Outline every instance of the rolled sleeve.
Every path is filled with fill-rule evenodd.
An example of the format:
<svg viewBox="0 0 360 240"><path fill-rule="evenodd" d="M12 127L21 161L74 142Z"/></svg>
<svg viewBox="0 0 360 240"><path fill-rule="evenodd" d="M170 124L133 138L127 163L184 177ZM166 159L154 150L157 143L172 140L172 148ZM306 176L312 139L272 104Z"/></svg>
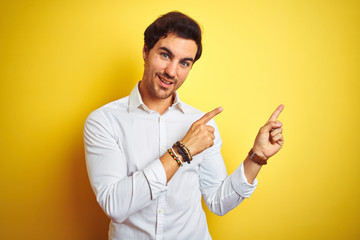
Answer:
<svg viewBox="0 0 360 240"><path fill-rule="evenodd" d="M246 177L244 172L244 168L243 163L233 172L231 180L234 190L240 195L245 198L250 198L250 197L255 190L257 185L258 181L256 178L251 185L248 181Z"/></svg>
<svg viewBox="0 0 360 240"><path fill-rule="evenodd" d="M144 169L143 170L145 176L149 184L151 193L151 198L152 200L156 199L166 192L167 188L166 184L167 182L166 174L163 166L159 159L149 165Z"/></svg>

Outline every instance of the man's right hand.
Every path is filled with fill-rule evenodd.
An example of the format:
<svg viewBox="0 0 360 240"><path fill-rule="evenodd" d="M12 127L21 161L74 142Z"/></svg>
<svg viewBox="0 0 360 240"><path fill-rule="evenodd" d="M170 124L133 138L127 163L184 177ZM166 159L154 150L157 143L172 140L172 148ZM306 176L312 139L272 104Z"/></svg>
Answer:
<svg viewBox="0 0 360 240"><path fill-rule="evenodd" d="M214 129L212 126L206 125L211 119L223 111L222 107L219 107L207 113L202 117L198 120L192 124L190 128L184 137L181 141L190 151L193 157L194 156L206 149L210 147L214 144L215 135L214 134Z"/></svg>

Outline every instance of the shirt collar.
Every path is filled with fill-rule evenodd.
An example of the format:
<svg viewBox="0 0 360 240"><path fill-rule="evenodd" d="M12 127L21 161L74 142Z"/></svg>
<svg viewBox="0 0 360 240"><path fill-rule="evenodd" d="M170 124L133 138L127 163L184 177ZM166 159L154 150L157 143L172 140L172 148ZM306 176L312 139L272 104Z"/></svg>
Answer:
<svg viewBox="0 0 360 240"><path fill-rule="evenodd" d="M128 111L131 112L135 111L137 108L141 108L147 111L148 112L150 112L150 109L143 103L142 98L139 91L139 83L141 82L138 82L132 91L129 97L129 106ZM185 109L183 105L184 105L180 99L180 98L177 92L175 92L175 96L173 105L172 106L178 109L184 113L185 113Z"/></svg>

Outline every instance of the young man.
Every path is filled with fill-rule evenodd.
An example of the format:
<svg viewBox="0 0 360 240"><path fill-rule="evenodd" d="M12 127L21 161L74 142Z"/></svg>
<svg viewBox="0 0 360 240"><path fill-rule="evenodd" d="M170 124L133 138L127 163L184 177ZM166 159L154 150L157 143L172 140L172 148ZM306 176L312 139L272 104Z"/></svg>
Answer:
<svg viewBox="0 0 360 240"><path fill-rule="evenodd" d="M216 214L223 215L234 208L253 193L257 184L256 177L262 165L266 163L267 159L279 151L283 144L282 124L276 120L283 108L281 104L267 122L260 130L253 147L243 163L228 177L220 151L222 143L219 132L212 118L221 112L222 107L205 114L182 102L176 91L183 83L196 60L200 58L202 49L200 28L194 20L179 12L171 12L160 17L146 29L143 56L145 63L143 78L133 90L129 96L106 105L90 114L85 124L84 135L88 173L93 190L101 207L111 220L109 234L109 239L211 239L206 222L206 217L201 204L201 196L210 210Z"/></svg>

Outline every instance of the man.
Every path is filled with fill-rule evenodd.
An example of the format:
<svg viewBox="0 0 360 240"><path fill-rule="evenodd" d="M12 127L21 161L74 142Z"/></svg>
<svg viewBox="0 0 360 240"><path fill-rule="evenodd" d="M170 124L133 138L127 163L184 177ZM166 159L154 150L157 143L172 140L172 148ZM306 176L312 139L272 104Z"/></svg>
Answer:
<svg viewBox="0 0 360 240"><path fill-rule="evenodd" d="M223 215L234 208L253 193L257 184L256 177L262 165L283 146L282 123L276 120L284 106L280 105L257 135L253 148L242 164L228 177L219 148L222 144L218 128L212 118L221 112L222 107L205 114L182 102L176 91L183 83L196 60L200 58L202 49L200 28L194 20L179 12L171 12L160 17L146 29L143 56L145 64L143 77L128 97L110 103L91 113L86 121L84 132L87 167L90 181L98 202L110 219L109 239L211 239L206 222L206 217L201 204L201 196L210 210L216 214Z"/></svg>

